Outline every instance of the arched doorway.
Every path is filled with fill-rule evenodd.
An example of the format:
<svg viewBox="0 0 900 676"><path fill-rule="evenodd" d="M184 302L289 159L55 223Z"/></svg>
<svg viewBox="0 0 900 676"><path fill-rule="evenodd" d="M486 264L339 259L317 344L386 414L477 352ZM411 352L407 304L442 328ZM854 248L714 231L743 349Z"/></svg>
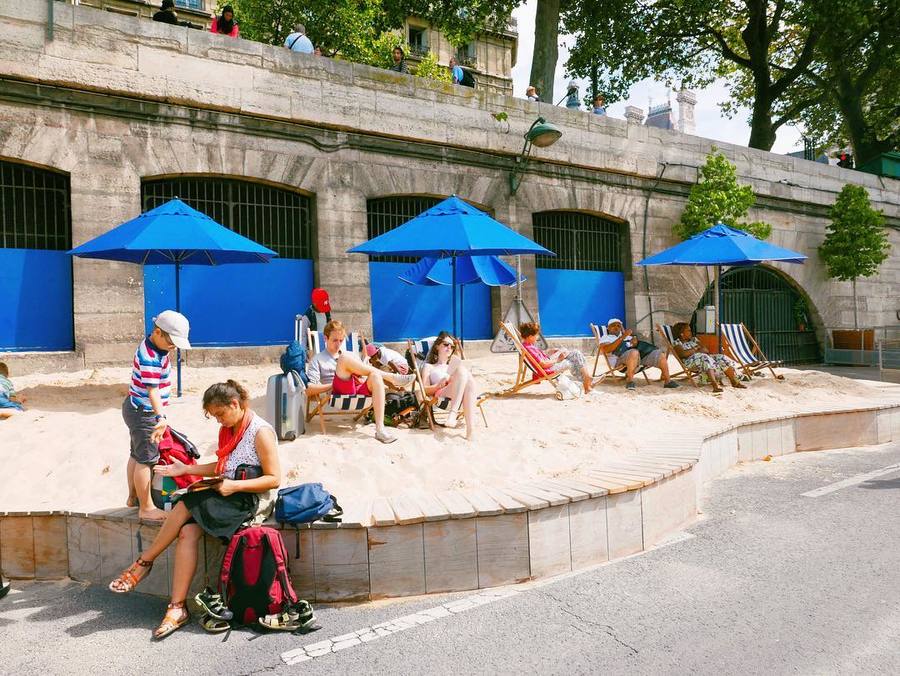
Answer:
<svg viewBox="0 0 900 676"><path fill-rule="evenodd" d="M590 336L589 323L604 323L612 317L625 318L624 286L627 255L627 224L589 213L561 210L533 213L533 234L536 242L557 254L556 256L536 256L535 260L541 325L544 334L550 336Z"/></svg>
<svg viewBox="0 0 900 676"><path fill-rule="evenodd" d="M814 363L821 361L821 353L813 326L809 303L804 294L774 269L761 266L746 267L732 268L722 273L721 282L721 322L726 323L744 323L756 339L764 353L772 360L781 360L787 364ZM711 285L704 295L699 306L712 305L714 291Z"/></svg>
<svg viewBox="0 0 900 676"><path fill-rule="evenodd" d="M191 323L191 343L200 346L278 345L293 340L294 318L308 308L314 280L313 255L315 236L313 221L313 198L295 190L250 180L211 175L145 179L142 183L142 211L148 211L176 197L225 226L277 252L279 256L266 264L241 264L216 267L184 265L181 274L181 307ZM148 330L153 316L172 305L174 297L174 271L171 265L144 266L145 320ZM252 320L234 319L234 307L242 307L252 314Z"/></svg>
<svg viewBox="0 0 900 676"><path fill-rule="evenodd" d="M74 348L72 261L67 252L72 246L69 175L63 173L17 162L0 160L0 300L0 351L68 351Z"/></svg>

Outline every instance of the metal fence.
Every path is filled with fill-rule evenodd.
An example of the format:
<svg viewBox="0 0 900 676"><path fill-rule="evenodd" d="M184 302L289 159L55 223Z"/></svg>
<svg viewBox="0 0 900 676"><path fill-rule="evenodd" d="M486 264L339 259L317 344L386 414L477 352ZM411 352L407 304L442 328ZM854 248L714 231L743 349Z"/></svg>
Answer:
<svg viewBox="0 0 900 676"><path fill-rule="evenodd" d="M52 250L67 250L71 248L71 223L69 203L69 177L63 174L22 164L0 160L0 248Z"/></svg>
<svg viewBox="0 0 900 676"><path fill-rule="evenodd" d="M439 203L442 199L429 196L396 196L370 199L367 202L367 238L371 239L388 232L403 224ZM370 262L386 262L413 263L417 261L417 257L392 256L371 256Z"/></svg>
<svg viewBox="0 0 900 676"><path fill-rule="evenodd" d="M723 273L721 280L721 322L726 323L744 323L756 339L766 356L774 360L781 360L788 364L817 363L821 358L818 340L807 316L799 310L806 307L800 293L774 271L758 266L748 268L733 268ZM713 304L713 289L709 288L701 301L701 306Z"/></svg>
<svg viewBox="0 0 900 676"><path fill-rule="evenodd" d="M144 181L142 185L142 204L144 212L176 197L225 226L277 252L280 258L295 259L313 259L314 234L311 197L291 191L250 181L212 177L182 177Z"/></svg>
<svg viewBox="0 0 900 676"><path fill-rule="evenodd" d="M557 254L556 256L536 256L536 268L555 269L619 272L624 272L622 240L625 228L622 224L590 214L566 211L552 211L533 214L533 234L536 242Z"/></svg>
<svg viewBox="0 0 900 676"><path fill-rule="evenodd" d="M832 331L846 329L846 327L825 329L830 339L825 349L824 362L831 365L852 366L861 366L878 367L880 379L885 380L885 372L892 371L900 371L900 325L888 326L870 327L871 335L869 341L861 331L859 348L845 347L836 348L831 341Z"/></svg>

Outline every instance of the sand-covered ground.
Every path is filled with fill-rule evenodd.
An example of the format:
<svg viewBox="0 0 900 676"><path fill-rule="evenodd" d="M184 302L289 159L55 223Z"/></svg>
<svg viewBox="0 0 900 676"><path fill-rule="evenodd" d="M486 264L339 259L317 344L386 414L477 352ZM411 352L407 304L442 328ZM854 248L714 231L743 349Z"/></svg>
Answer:
<svg viewBox="0 0 900 676"><path fill-rule="evenodd" d="M329 423L327 436L320 434L317 421L308 425L306 435L293 442L279 444L285 485L321 480L335 495L347 502L420 490L507 484L536 477L575 474L604 457L633 453L644 444L655 443L683 430L706 431L733 421L827 408L866 406L900 400L900 387L846 379L819 372L782 369L787 380L755 379L748 390L727 390L715 398L706 387L700 391L686 384L679 389L663 390L656 381L647 386L639 377L637 392L627 393L620 383L604 383L582 400L556 402L551 386L543 383L510 398L492 399L485 404L489 428L478 419L478 439L471 444L464 439L464 430L396 430L398 442L385 446L374 440L374 425L353 425L349 418ZM0 423L0 466L4 471L0 490L0 511L64 509L92 510L123 505L127 493L124 471L128 456L128 434L119 412L131 371L124 367L51 375L11 376L19 392L28 399L26 412ZM207 385L232 377L248 386L255 411L264 414L266 378L278 369L272 364L226 368L185 368L185 395L169 407L169 424L188 435L207 454L213 453L218 425L203 416L199 401ZM512 381L516 358L504 355L470 359L469 364L485 391L496 391Z"/></svg>

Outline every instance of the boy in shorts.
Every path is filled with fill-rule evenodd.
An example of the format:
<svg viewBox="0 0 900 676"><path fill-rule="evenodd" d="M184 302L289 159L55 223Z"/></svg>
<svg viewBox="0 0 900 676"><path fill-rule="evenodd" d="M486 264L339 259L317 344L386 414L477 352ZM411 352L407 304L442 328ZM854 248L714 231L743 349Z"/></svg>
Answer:
<svg viewBox="0 0 900 676"><path fill-rule="evenodd" d="M138 506L140 519L162 521L167 514L153 506L150 489L153 469L159 459L158 445L167 427L165 412L171 389L171 366L168 353L175 348L190 349L191 345L188 340L189 322L183 314L167 309L154 319L154 328L150 335L142 341L135 352L130 388L122 406L122 414L130 434L130 456L127 469L128 489L128 506Z"/></svg>

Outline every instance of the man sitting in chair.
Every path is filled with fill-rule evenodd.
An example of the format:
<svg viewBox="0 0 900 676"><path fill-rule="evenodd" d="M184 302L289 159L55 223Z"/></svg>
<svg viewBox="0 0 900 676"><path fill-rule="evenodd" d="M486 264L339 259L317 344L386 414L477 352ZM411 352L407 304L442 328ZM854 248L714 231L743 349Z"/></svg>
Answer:
<svg viewBox="0 0 900 676"><path fill-rule="evenodd" d="M405 374L409 373L409 366L404 356L398 352L378 343L367 343L365 347L366 354L369 359L371 364L382 371L395 372L401 374Z"/></svg>
<svg viewBox="0 0 900 676"><path fill-rule="evenodd" d="M372 397L376 429L375 438L385 444L394 442L397 438L386 432L384 425L385 379L398 387L403 387L414 381L415 375L405 375L383 372L359 360L357 356L343 351L347 333L342 323L336 319L326 324L323 332L325 336L325 348L314 356L307 365L309 381L306 394L310 397L315 397L330 390L334 395L355 395Z"/></svg>
<svg viewBox="0 0 900 676"><path fill-rule="evenodd" d="M630 329L625 329L622 320L613 317L607 324L607 335L601 338L600 347L607 355L611 367L616 368L621 365L625 365L626 373L626 389L633 391L636 387L633 378L639 364L645 367L655 367L660 369L664 388L676 388L680 386L671 380L668 367L667 354L652 344L638 339Z"/></svg>

